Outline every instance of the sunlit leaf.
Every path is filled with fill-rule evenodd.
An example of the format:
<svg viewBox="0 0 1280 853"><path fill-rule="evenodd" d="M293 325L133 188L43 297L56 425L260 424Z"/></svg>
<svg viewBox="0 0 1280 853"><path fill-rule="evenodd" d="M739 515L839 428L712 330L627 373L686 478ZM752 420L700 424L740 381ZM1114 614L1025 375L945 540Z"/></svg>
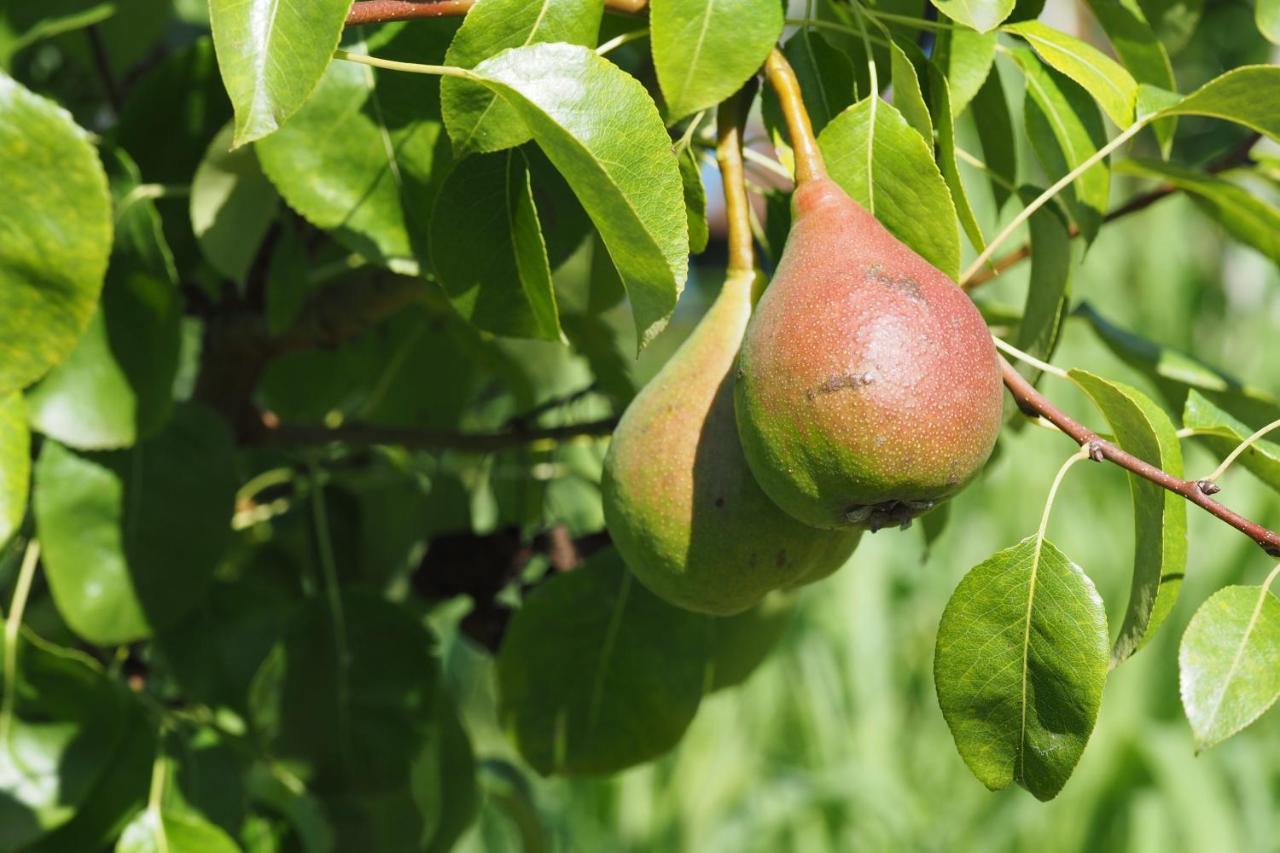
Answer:
<svg viewBox="0 0 1280 853"><path fill-rule="evenodd" d="M967 190L961 177L956 151L956 134L953 115L950 105L950 88L946 79L933 65L929 65L931 98L935 125L937 129L937 146L939 167L955 204L960 224L974 249L981 252L986 246L986 241L968 198Z"/></svg>
<svg viewBox="0 0 1280 853"><path fill-rule="evenodd" d="M475 67L475 78L501 95L523 118L541 148L571 186L598 229L629 294L640 347L644 346L665 327L687 276L688 228L678 164L655 106L639 82L589 49L557 43L512 49ZM615 132L625 124L627 133Z"/></svg>
<svg viewBox="0 0 1280 853"><path fill-rule="evenodd" d="M30 436L27 425L27 414L22 395L16 391L0 398L0 546L4 545L18 529L26 513L30 476Z"/></svg>
<svg viewBox="0 0 1280 853"><path fill-rule="evenodd" d="M116 853L175 853L179 851L198 851L202 853L237 853L241 848L222 830L215 825L188 811L152 809L148 808L135 817L125 828L114 849Z"/></svg>
<svg viewBox="0 0 1280 853"><path fill-rule="evenodd" d="M1195 430L1196 437L1203 439L1217 455L1224 457L1236 449L1238 445L1253 434L1255 430L1208 399L1203 393L1193 389L1188 393L1183 414L1183 427ZM1257 440L1237 458L1237 462L1273 488L1280 491L1280 444L1265 437ZM1270 439L1280 438L1280 431L1269 435Z"/></svg>
<svg viewBox="0 0 1280 853"><path fill-rule="evenodd" d="M1256 7L1255 12L1256 22L1260 32L1275 44L1280 44L1280 0L1256 0Z"/></svg>
<svg viewBox="0 0 1280 853"><path fill-rule="evenodd" d="M950 89L951 109L954 116L958 117L974 97L993 70L997 44L997 32L981 33L963 29L956 29L940 35L934 61L947 77Z"/></svg>
<svg viewBox="0 0 1280 853"><path fill-rule="evenodd" d="M893 104L910 126L917 130L928 146L932 147L934 134L933 121L923 95L915 66L904 50L897 42L891 41L890 48L893 88ZM945 81L939 71L937 79ZM948 98L948 119L950 114Z"/></svg>
<svg viewBox="0 0 1280 853"><path fill-rule="evenodd" d="M1194 615L1183 637L1179 652L1179 665L1182 701L1199 750L1208 749L1243 729L1264 713L1280 696L1280 668L1275 664L1280 657L1280 599L1263 586L1229 586L1214 593Z"/></svg>
<svg viewBox="0 0 1280 853"><path fill-rule="evenodd" d="M61 107L27 90L0 71L0 161L5 164L4 202L0 206L0 395L6 395L31 383L68 355L93 315L105 273L112 239L111 205L104 170L87 136Z"/></svg>
<svg viewBox="0 0 1280 853"><path fill-rule="evenodd" d="M1044 61L1076 82L1094 98L1116 125L1123 129L1133 122L1138 84L1125 68L1089 44L1037 21L1026 21L1005 26L1004 31L1019 35L1031 45Z"/></svg>
<svg viewBox="0 0 1280 853"><path fill-rule="evenodd" d="M978 779L992 791L1016 782L1044 801L1056 796L1074 769L1093 730L1107 673L1108 639L1104 606L1090 579L1051 543L1030 537L977 565L966 575L950 599L939 624L934 669L939 702L961 756Z"/></svg>
<svg viewBox="0 0 1280 853"><path fill-rule="evenodd" d="M872 212L892 233L952 279L959 277L960 242L955 205L929 148L895 108L878 98L861 100L830 123L818 139L832 178L856 201Z"/></svg>
<svg viewBox="0 0 1280 853"><path fill-rule="evenodd" d="M479 0L468 11L445 56L447 65L469 68L509 48L544 42L563 42L590 47L595 45L604 5L598 0ZM473 152L491 152L518 145L530 139L529 131L514 109L493 92L466 80L451 78L442 81L440 94L442 114L457 157Z"/></svg>
<svg viewBox="0 0 1280 853"><path fill-rule="evenodd" d="M665 102L668 120L674 121L716 104L736 91L758 70L781 35L783 27L783 6L776 0L654 0L650 5L651 41L656 72Z"/></svg>
<svg viewBox="0 0 1280 853"><path fill-rule="evenodd" d="M1112 666L1117 665L1145 645L1167 617L1178 596L1186 569L1187 555L1186 500L1135 474L1128 474L1134 507L1134 564L1129 603L1112 652ZM1069 372L1073 381L1086 392L1105 416L1121 448L1176 477L1181 477L1183 468L1181 448L1175 428L1168 415L1140 391L1122 383L1109 381L1077 368Z"/></svg>
<svg viewBox="0 0 1280 853"><path fill-rule="evenodd" d="M1280 141L1280 65L1253 65L1233 69L1213 79L1175 104L1162 111L1161 115L1203 115L1235 122Z"/></svg>
<svg viewBox="0 0 1280 853"><path fill-rule="evenodd" d="M984 33L999 25L1014 9L1016 0L931 0L934 6L946 16L979 32Z"/></svg>
<svg viewBox="0 0 1280 853"><path fill-rule="evenodd" d="M235 145L242 145L273 133L298 111L315 89L337 47L352 0L316 0L303 4L281 3L276 0L210 0L210 20L222 78L235 109Z"/></svg>
<svg viewBox="0 0 1280 853"><path fill-rule="evenodd" d="M1169 91L1176 91L1177 85L1167 51L1156 36L1136 0L1087 0L1088 6L1102 26L1118 57L1137 82ZM1153 129L1161 144L1163 156L1167 159L1171 149L1176 124L1174 118L1155 122ZM1143 114L1143 98L1139 90L1137 103L1139 117Z"/></svg>

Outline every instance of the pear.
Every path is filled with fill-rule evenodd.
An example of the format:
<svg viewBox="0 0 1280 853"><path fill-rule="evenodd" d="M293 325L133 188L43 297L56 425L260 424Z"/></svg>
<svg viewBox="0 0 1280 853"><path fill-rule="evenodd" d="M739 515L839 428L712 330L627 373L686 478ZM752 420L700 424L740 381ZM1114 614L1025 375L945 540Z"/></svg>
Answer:
<svg viewBox="0 0 1280 853"><path fill-rule="evenodd" d="M700 324L655 377L630 404L613 435L601 479L606 524L617 549L640 582L666 601L690 610L725 616L749 609L773 589L795 586L830 574L848 560L861 536L861 530L821 531L802 525L773 504L753 479L739 441L734 412L731 370L752 310L754 273L732 272Z"/></svg>
<svg viewBox="0 0 1280 853"><path fill-rule="evenodd" d="M900 527L960 490L978 473L992 452L1002 422L1002 386L997 353L981 315L958 285L896 238L820 170L820 159L809 178L802 177L792 200L794 222L773 281L759 301L743 340L735 385L735 408L741 441L751 471L767 495L795 519L823 529Z"/></svg>

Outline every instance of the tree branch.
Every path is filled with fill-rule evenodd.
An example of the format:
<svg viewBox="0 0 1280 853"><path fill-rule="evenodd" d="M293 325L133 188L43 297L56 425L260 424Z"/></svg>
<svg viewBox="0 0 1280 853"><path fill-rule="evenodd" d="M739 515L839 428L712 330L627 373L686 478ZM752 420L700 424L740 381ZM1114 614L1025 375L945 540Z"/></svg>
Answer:
<svg viewBox="0 0 1280 853"><path fill-rule="evenodd" d="M358 0L352 6L346 21L348 27L357 25L465 15L474 4L474 0ZM615 12L638 13L647 6L647 0L605 0L605 6Z"/></svg>
<svg viewBox="0 0 1280 853"><path fill-rule="evenodd" d="M1236 513L1210 497L1200 483L1179 479L1112 444L1073 419L1041 394L1006 360L1001 357L1001 368L1004 382L1018 406L1025 414L1043 417L1081 446L1087 448L1093 461L1107 460L1188 500L1249 537L1271 556L1280 558L1280 535Z"/></svg>
<svg viewBox="0 0 1280 853"><path fill-rule="evenodd" d="M515 427L497 432L471 433L415 428L390 427L353 423L334 428L312 425L275 423L271 418L264 418L262 428L252 437L253 443L273 445L320 445L336 442L364 445L389 444L418 449L487 452L524 446L543 441L562 441L574 438L610 435L617 423L617 418L607 418L583 423L542 428Z"/></svg>
<svg viewBox="0 0 1280 853"><path fill-rule="evenodd" d="M1029 243L1004 255L970 277L962 286L968 292L996 278L1008 269L1029 258L1031 254ZM1143 210L1155 203L1178 192L1178 188L1165 184L1134 197L1124 204L1106 214L1101 221L1105 224ZM1216 174L1249 162L1249 152L1262 136L1254 132L1244 139L1240 144L1205 168L1206 174ZM1081 234L1077 226L1072 224L1069 229L1069 237L1074 238Z"/></svg>

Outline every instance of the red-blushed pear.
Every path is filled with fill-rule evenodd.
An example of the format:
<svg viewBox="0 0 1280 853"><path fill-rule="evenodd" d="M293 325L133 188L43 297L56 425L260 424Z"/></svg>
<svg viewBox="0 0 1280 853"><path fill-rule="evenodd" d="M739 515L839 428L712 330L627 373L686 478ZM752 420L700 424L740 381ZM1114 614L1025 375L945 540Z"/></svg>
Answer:
<svg viewBox="0 0 1280 853"><path fill-rule="evenodd" d="M735 410L743 447L753 475L770 498L796 519L818 528L878 528L905 524L969 483L991 455L1002 421L1002 384L997 353L983 319L969 298L953 281L906 246L827 177L806 119L797 110L788 115L793 139L807 137L808 144L797 145L798 185L792 201L794 222L772 283L759 301L742 345L735 386ZM771 66L771 76L789 71Z"/></svg>
<svg viewBox="0 0 1280 853"><path fill-rule="evenodd" d="M756 604L771 590L798 585L830 574L848 560L861 536L859 530L819 531L796 521L771 502L750 474L739 440L733 408L732 367L752 310L753 273L741 270L730 275L712 306L689 338L629 406L614 433L605 462L602 486L605 519L614 543L636 577L661 598L686 609L720 615L736 614Z"/></svg>

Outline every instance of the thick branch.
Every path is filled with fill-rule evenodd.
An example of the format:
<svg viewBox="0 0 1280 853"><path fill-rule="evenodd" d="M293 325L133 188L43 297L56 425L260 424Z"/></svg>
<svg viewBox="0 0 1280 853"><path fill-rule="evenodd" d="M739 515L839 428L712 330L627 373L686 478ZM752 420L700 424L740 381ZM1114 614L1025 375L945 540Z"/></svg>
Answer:
<svg viewBox="0 0 1280 853"><path fill-rule="evenodd" d="M1107 460L1188 500L1251 538L1271 556L1280 558L1280 535L1249 520L1209 497L1197 482L1179 479L1108 442L1069 416L1041 394L1002 357L1001 366L1004 382L1020 409L1026 414L1042 416L1083 447L1087 447L1094 461Z"/></svg>
<svg viewBox="0 0 1280 853"><path fill-rule="evenodd" d="M474 0L358 0L352 6L346 21L348 27L357 25L465 15L474 4ZM638 13L646 7L648 0L605 0L605 7L619 12Z"/></svg>
<svg viewBox="0 0 1280 853"><path fill-rule="evenodd" d="M1030 244L1025 244L994 261L988 266L971 276L962 286L968 292L996 278L1008 269L1029 258L1031 254ZM1165 184L1136 196L1121 206L1107 213L1102 220L1104 224L1141 211L1161 200L1179 192L1176 186ZM1236 147L1205 168L1207 174L1216 174L1249 162L1249 152L1260 139L1260 134L1255 133L1247 137ZM1073 223L1069 230L1069 237L1076 238L1081 232Z"/></svg>
<svg viewBox="0 0 1280 853"><path fill-rule="evenodd" d="M583 423L543 428L513 428L497 432L481 433L468 433L415 428L386 427L353 423L334 428L310 425L264 423L262 430L254 436L255 443L292 446L325 444L339 442L363 445L386 444L418 449L488 452L524 446L543 441L562 441L579 437L605 436L611 434L617 422L615 417Z"/></svg>

